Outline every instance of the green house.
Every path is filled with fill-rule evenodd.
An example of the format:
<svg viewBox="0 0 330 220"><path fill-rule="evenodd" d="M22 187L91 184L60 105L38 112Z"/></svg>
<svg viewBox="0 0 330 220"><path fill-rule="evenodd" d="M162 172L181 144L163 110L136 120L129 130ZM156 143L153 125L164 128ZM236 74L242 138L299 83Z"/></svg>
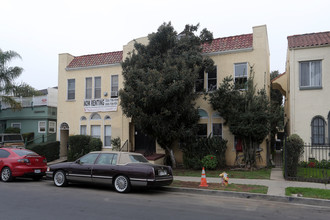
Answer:
<svg viewBox="0 0 330 220"><path fill-rule="evenodd" d="M15 98L15 100L21 104L22 108L21 110L14 110L6 103L0 102L0 133L4 133L5 130L10 127L15 127L20 128L21 134L25 134L30 133L30 140L28 140L27 144L35 143L39 143L56 140L57 107L57 88L49 88L41 91L45 94L41 96L25 97Z"/></svg>

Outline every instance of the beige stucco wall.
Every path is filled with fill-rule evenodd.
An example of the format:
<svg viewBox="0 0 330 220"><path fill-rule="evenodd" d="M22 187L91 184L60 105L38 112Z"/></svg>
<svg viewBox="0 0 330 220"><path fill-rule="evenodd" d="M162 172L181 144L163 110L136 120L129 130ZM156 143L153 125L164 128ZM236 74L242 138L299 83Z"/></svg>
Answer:
<svg viewBox="0 0 330 220"><path fill-rule="evenodd" d="M104 125L111 125L111 138L121 137L122 144L128 139L129 131L129 119L123 116L121 108L118 106L117 111L111 112L96 112L101 116L101 120L90 120L90 116L94 113L84 111L85 85L85 81L86 77L93 77L93 84L94 82L94 77L101 77L101 98L110 98L111 90L111 75L118 75L119 85L119 89L123 87L123 81L121 65L117 64L100 67L88 68L84 68L73 70L66 70L66 66L73 60L73 56L69 54L59 54L59 72L58 85L59 89L58 100L58 130L63 122L69 124L69 135L75 135L80 134L80 125L87 125L87 134L90 134L91 130L91 125L101 125L101 140L104 141ZM67 100L67 79L75 79L75 100ZM106 115L110 116L112 120L104 120ZM81 121L80 118L84 116L88 119L85 121ZM103 95L107 92L107 96ZM59 131L57 135L61 135Z"/></svg>
<svg viewBox="0 0 330 220"><path fill-rule="evenodd" d="M212 54L209 55L217 67L217 87L222 82L225 77L231 75L234 79L234 63L248 63L249 66L253 66L254 74L254 82L258 90L259 89L266 89L268 96L270 93L270 76L269 55L269 51L267 29L265 25L253 27L253 48L251 49L233 51L224 53ZM200 123L207 123L208 127L208 135L212 133L212 123L224 123L224 120L213 116L217 113L212 108L208 101L201 95L196 102L196 106L204 110L208 113L208 119L200 119ZM231 133L228 126L223 126L222 130L223 134L222 135L227 141L226 161L228 165L233 165L235 160L234 136ZM263 149L262 154L263 162L256 161L259 166L266 166L266 159L267 145L265 140L261 145ZM205 75L204 86L206 89L206 83L207 79ZM248 76L250 74L248 69Z"/></svg>
<svg viewBox="0 0 330 220"><path fill-rule="evenodd" d="M129 138L130 128L129 124L130 120L123 116L122 112L119 106L117 112L99 112L102 119L98 121L93 120L89 120L92 113L85 113L83 103L85 95L85 77L92 77L101 76L102 98L107 98L103 95L105 91L110 95L111 75L119 75L119 89L123 88L123 83L122 70L120 64L97 68L86 68L74 70L66 70L66 66L75 58L69 54L59 54L58 99L58 131L62 123L67 123L69 126L69 135L75 135L80 133L80 124L87 124L87 134L90 134L90 125L101 125L101 138L103 141L104 129L104 125L110 124L112 128L112 138L120 137L123 143ZM269 68L269 52L267 30L266 25L253 27L253 48L251 49L232 51L228 53L208 54L205 56L210 56L214 61L217 68L217 86L226 76L231 75L234 77L234 64L246 62L250 65L254 67L255 76L254 81L258 89L265 88L269 94L270 83ZM212 123L224 123L223 119L218 117L213 117L216 112L211 107L209 103L201 97L196 101L196 107L199 107L208 113L208 119L201 119L200 123L208 123L208 134L212 133ZM228 126L223 126L223 138L228 140L226 156L228 165L233 165L235 157L234 141L234 137L230 132ZM126 45L123 46L123 61L133 51L135 41L144 44L148 43L148 37L143 37L131 41ZM73 78L76 80L76 96L74 101L67 101L67 80ZM174 148L175 156L178 163L182 163L182 154L177 145ZM263 162L258 164L261 166L266 165L266 141L261 146L264 150L262 153ZM156 149L156 153L164 153L163 149L157 144ZM134 137L131 126L131 135L130 141L134 144ZM111 121L104 121L105 114L111 117ZM83 115L88 119L82 122L80 119ZM59 137L61 132L57 132ZM205 88L206 86L206 77L205 79Z"/></svg>
<svg viewBox="0 0 330 220"><path fill-rule="evenodd" d="M322 116L327 123L328 121L328 116L330 109L330 103L329 99L330 89L329 85L330 83L330 47L319 47L315 48L297 49L287 51L289 64L287 67L287 71L291 74L288 80L290 88L289 93L289 126L289 134L298 134L303 139L305 143L311 143L311 122L314 116ZM311 61L314 60L322 60L322 89L302 90L299 87L299 61ZM326 122L325 136L328 137L328 125ZM327 137L325 143L329 143Z"/></svg>

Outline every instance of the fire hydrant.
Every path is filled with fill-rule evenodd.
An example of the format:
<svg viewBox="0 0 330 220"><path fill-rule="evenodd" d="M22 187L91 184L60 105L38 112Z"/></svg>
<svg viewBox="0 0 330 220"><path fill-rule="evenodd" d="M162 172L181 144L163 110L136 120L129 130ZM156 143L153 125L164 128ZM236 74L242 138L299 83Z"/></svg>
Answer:
<svg viewBox="0 0 330 220"><path fill-rule="evenodd" d="M227 173L225 172L224 172L219 175L222 179L221 186L228 186L229 178Z"/></svg>

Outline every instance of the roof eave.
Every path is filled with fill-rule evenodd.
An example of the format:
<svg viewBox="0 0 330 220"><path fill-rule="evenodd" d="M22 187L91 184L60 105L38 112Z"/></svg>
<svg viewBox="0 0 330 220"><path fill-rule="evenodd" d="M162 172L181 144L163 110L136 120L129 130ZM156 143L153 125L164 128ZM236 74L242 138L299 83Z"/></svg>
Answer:
<svg viewBox="0 0 330 220"><path fill-rule="evenodd" d="M97 65L92 66L80 67L75 67L71 68L69 67L65 68L66 71L77 70L86 69L101 68L113 66L117 66L122 64L120 63L115 63L111 64Z"/></svg>
<svg viewBox="0 0 330 220"><path fill-rule="evenodd" d="M248 48L237 49L233 50L219 51L207 53L203 53L203 55L211 56L214 55L219 55L228 54L235 53L248 52L253 51L253 47L250 47Z"/></svg>

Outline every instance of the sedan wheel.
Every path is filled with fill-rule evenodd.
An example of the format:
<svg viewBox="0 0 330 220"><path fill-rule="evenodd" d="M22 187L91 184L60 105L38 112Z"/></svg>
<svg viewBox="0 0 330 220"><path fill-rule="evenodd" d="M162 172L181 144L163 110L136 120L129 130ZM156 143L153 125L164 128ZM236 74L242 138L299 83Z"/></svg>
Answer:
<svg viewBox="0 0 330 220"><path fill-rule="evenodd" d="M1 180L5 182L8 182L12 180L13 179L12 174L12 173L9 167L6 167L2 169L1 174Z"/></svg>
<svg viewBox="0 0 330 220"><path fill-rule="evenodd" d="M65 172L61 170L60 170L56 172L54 176L54 184L59 187L64 186L68 185L67 184L67 181Z"/></svg>
<svg viewBox="0 0 330 220"><path fill-rule="evenodd" d="M128 192L130 191L130 187L131 188L129 179L125 176L119 176L117 177L116 178L114 184L116 191L121 193Z"/></svg>

